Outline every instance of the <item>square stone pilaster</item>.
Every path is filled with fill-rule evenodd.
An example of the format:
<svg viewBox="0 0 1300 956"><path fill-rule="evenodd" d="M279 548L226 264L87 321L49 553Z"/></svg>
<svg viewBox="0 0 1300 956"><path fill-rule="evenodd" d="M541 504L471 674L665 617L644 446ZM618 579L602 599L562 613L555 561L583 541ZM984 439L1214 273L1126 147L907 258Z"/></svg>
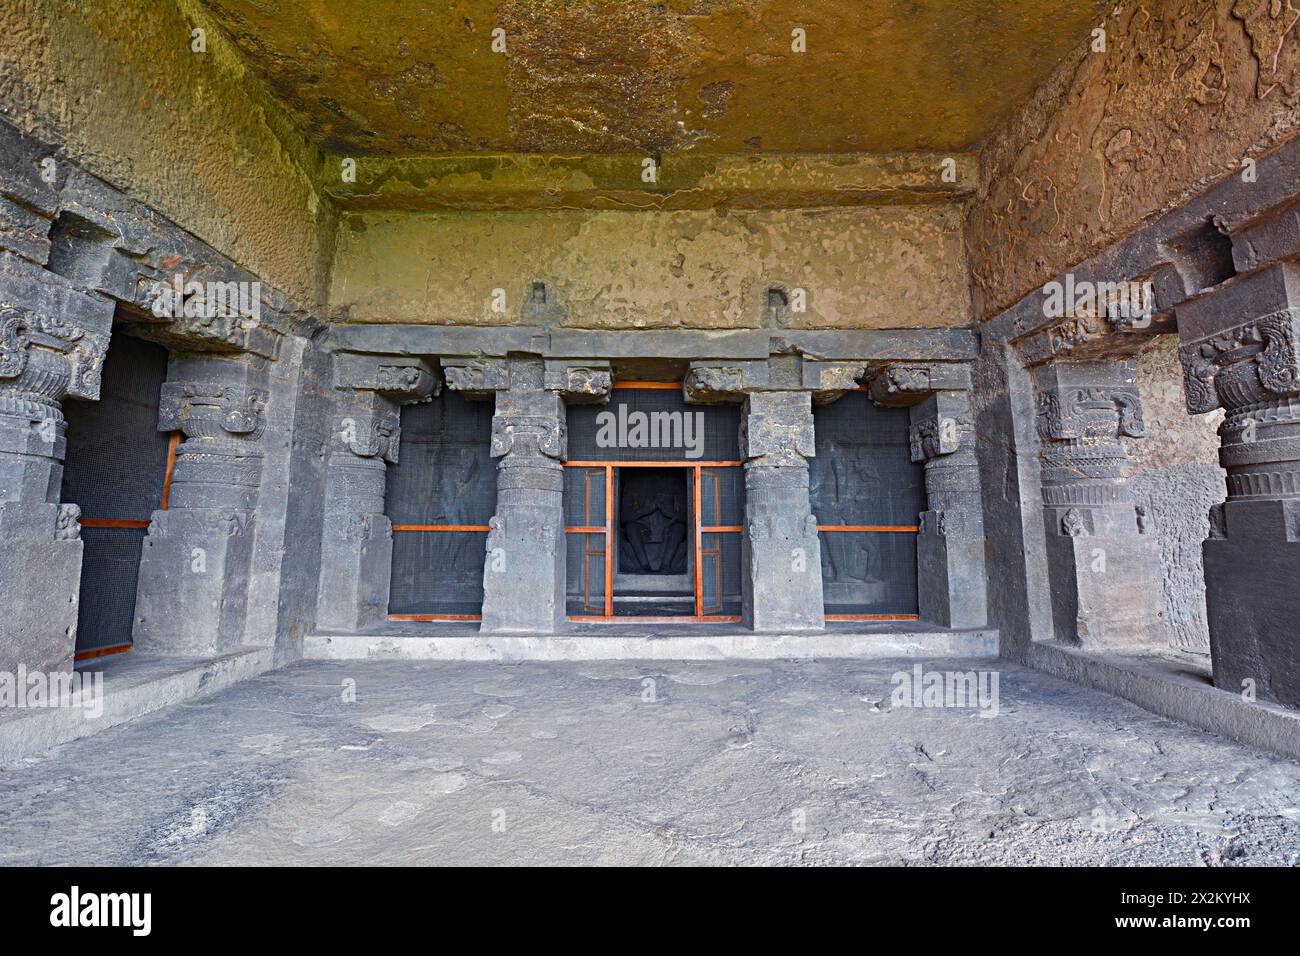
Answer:
<svg viewBox="0 0 1300 956"><path fill-rule="evenodd" d="M810 510L808 458L815 454L811 394L808 390L783 392L754 392L746 395L741 422L741 455L745 462L745 533L742 545L743 622L757 631L791 631L818 630L824 627L824 603L821 574L821 553L816 519Z"/></svg>
<svg viewBox="0 0 1300 956"><path fill-rule="evenodd" d="M917 539L918 605L921 620L949 628L986 627L988 617L983 509L973 421L968 391L942 391L934 393L910 409L910 454L913 462L924 462L927 509L921 516L921 529Z"/></svg>
<svg viewBox="0 0 1300 956"><path fill-rule="evenodd" d="M1227 500L1210 511L1210 537L1203 544L1207 610L1215 685L1236 692L1251 691L1261 698L1300 708L1300 643L1295 626L1300 617L1300 417L1300 265L1286 262L1240 278L1176 307L1187 407L1192 415L1223 408L1227 413L1220 427L1220 462L1227 472Z"/></svg>
<svg viewBox="0 0 1300 956"><path fill-rule="evenodd" d="M1057 639L1087 647L1123 647L1168 643L1158 545L1141 507L1134 504L1128 486L1129 460L1122 439L1146 435L1133 360L1088 362L1055 362L1034 368L1042 477L1042 494L1054 629Z"/></svg>
<svg viewBox="0 0 1300 956"><path fill-rule="evenodd" d="M388 613L392 560L392 526L385 509L387 464L397 464L400 439L400 405L428 398L438 389L433 369L422 359L339 354L334 359L334 404L325 491L320 581L317 596L317 625L324 629L353 631L385 621Z"/></svg>
<svg viewBox="0 0 1300 956"><path fill-rule="evenodd" d="M269 361L252 355L173 354L160 400L159 431L181 431L185 439L177 448L168 510L155 511L144 544L138 580L134 640L138 648L162 655L209 657L242 645L250 584L269 395Z"/></svg>
<svg viewBox="0 0 1300 956"><path fill-rule="evenodd" d="M927 510L921 513L917 541L918 614L923 622L951 628L973 628L987 626L987 589L982 502L974 426L969 396L970 374L967 366L932 363L889 365L870 381L869 394L876 405L909 408L909 440L911 461L924 464Z"/></svg>
<svg viewBox="0 0 1300 956"><path fill-rule="evenodd" d="M0 590L5 596L0 632L0 671L13 673L18 667L47 672L72 670L75 646L82 556L77 504L60 503L66 442L62 402L67 399L97 400L103 361L111 330L113 303L77 290L63 279L25 261L5 257L0 260L0 424Z"/></svg>

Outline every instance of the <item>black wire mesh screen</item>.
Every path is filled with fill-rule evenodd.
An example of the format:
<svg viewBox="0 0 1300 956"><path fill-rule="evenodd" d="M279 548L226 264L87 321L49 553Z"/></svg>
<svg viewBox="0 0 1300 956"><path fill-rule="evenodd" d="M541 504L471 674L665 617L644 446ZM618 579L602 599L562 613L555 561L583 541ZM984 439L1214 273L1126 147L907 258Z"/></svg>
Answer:
<svg viewBox="0 0 1300 956"><path fill-rule="evenodd" d="M597 532L566 532L567 563L566 568L566 596L567 614L577 616L603 615L605 611L606 577L606 535L603 530ZM604 528L606 524L606 468L565 468L564 508L566 528Z"/></svg>
<svg viewBox="0 0 1300 956"><path fill-rule="evenodd" d="M79 654L130 643L142 544L152 512L161 506L170 436L157 430L160 388L166 376L168 354L165 348L123 335L114 335L103 368L99 402L66 401L63 410L68 423L62 500L81 507L83 550L76 649ZM138 527L95 527L95 521L134 522Z"/></svg>
<svg viewBox="0 0 1300 956"><path fill-rule="evenodd" d="M386 497L388 514L394 526L393 554L389 614L458 617L479 615L482 608L486 529L496 509L496 466L489 453L493 410L491 402L470 401L456 392L445 391L428 403L402 407L399 463L388 467Z"/></svg>
<svg viewBox="0 0 1300 956"><path fill-rule="evenodd" d="M810 498L819 525L846 528L915 528L925 507L924 466L910 461L908 410L875 406L865 392L852 392L835 402L815 407L816 456L810 461ZM825 531L820 534L824 597L827 615L913 615L917 613L916 547L915 530Z"/></svg>
<svg viewBox="0 0 1300 956"><path fill-rule="evenodd" d="M744 521L744 472L742 467L701 468L700 491L701 548L700 552L701 612L709 616L734 616L741 613L741 529ZM709 528L725 528L738 530L718 531L702 530Z"/></svg>
<svg viewBox="0 0 1300 956"><path fill-rule="evenodd" d="M567 411L569 437L568 458L573 461L730 461L739 459L739 435L740 407L735 405L687 405L679 389L615 388L608 404L603 406L585 405L570 407Z"/></svg>

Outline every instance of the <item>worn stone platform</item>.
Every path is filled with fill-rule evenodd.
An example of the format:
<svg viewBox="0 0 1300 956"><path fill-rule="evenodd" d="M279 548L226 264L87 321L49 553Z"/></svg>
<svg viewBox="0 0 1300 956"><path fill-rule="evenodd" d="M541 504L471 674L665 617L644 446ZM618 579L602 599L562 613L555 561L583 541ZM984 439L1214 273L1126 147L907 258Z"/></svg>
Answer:
<svg viewBox="0 0 1300 956"><path fill-rule="evenodd" d="M945 657L995 657L998 652L997 630L987 628L956 630L895 622L874 624L830 622L821 633L758 633L729 624L570 623L562 633L541 635L480 633L476 623L387 622L384 626L357 633L316 633L305 638L303 652L308 659L341 660L511 661L726 660L771 660L844 658Z"/></svg>
<svg viewBox="0 0 1300 956"><path fill-rule="evenodd" d="M931 864L1300 864L1300 765L1159 717L1100 692L1000 661L920 661L924 671L998 668L997 716L981 717L978 709L892 707L893 675L912 672L918 660L794 662L441 664L410 662L302 662L0 769L0 862L7 864L324 863Z"/></svg>

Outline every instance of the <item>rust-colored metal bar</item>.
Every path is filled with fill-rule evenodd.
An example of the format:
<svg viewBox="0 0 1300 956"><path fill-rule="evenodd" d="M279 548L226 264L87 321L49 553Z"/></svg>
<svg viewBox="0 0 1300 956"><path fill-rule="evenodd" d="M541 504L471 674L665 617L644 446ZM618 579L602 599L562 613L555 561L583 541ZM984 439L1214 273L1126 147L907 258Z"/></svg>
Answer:
<svg viewBox="0 0 1300 956"><path fill-rule="evenodd" d="M701 494L702 466L696 464L693 475L694 581L695 617L703 617L702 570L702 499Z"/></svg>
<svg viewBox="0 0 1300 956"><path fill-rule="evenodd" d="M621 616L617 617L603 616L588 616L574 615L567 618L570 622L619 624L626 623L736 623L742 620L740 616L692 615L672 616Z"/></svg>
<svg viewBox="0 0 1300 956"><path fill-rule="evenodd" d="M643 381L617 381L612 385L615 390L628 389L651 390L680 390L683 385L683 381L669 382Z"/></svg>
<svg viewBox="0 0 1300 956"><path fill-rule="evenodd" d="M599 526L565 526L565 533L576 533L591 534L604 533L605 529L603 525Z"/></svg>
<svg viewBox="0 0 1300 956"><path fill-rule="evenodd" d="M470 615L446 614L388 614L389 620L400 621L430 622L437 621L475 621L482 620L482 614Z"/></svg>
<svg viewBox="0 0 1300 956"><path fill-rule="evenodd" d="M182 436L181 431L174 431L170 434L165 470L164 481L160 504L160 510L168 510L177 450Z"/></svg>
<svg viewBox="0 0 1300 956"><path fill-rule="evenodd" d="M740 461L705 461L701 462L685 461L662 461L586 460L584 461L568 461L563 463L563 467L586 467L590 468L612 466L623 468L694 468L707 467L711 468L734 467L741 467L744 463Z"/></svg>
<svg viewBox="0 0 1300 956"><path fill-rule="evenodd" d="M149 520L127 519L109 519L81 518L77 520L81 527L116 528L148 528L150 524Z"/></svg>
<svg viewBox="0 0 1300 956"><path fill-rule="evenodd" d="M738 525L732 526L705 526L700 529L705 533L737 533L743 531L743 526Z"/></svg>
<svg viewBox="0 0 1300 956"><path fill-rule="evenodd" d="M905 532L914 533L919 531L919 526L915 525L907 526L863 525L818 525L817 530L823 532Z"/></svg>
<svg viewBox="0 0 1300 956"><path fill-rule="evenodd" d="M487 525L424 525L407 524L403 525L394 525L391 529L395 532L490 532L491 528Z"/></svg>
<svg viewBox="0 0 1300 956"><path fill-rule="evenodd" d="M127 644L116 645L76 652L74 656L75 661L81 661L99 658L129 651L132 649L133 645L129 643Z"/></svg>
<svg viewBox="0 0 1300 956"><path fill-rule="evenodd" d="M612 593L613 573L613 557L614 553L613 540L613 481L614 465L605 465L605 606L605 615L613 618L613 597Z"/></svg>
<svg viewBox="0 0 1300 956"><path fill-rule="evenodd" d="M825 620L832 621L918 621L921 617L917 614L880 614L876 615L868 614L864 615L844 614L825 614Z"/></svg>

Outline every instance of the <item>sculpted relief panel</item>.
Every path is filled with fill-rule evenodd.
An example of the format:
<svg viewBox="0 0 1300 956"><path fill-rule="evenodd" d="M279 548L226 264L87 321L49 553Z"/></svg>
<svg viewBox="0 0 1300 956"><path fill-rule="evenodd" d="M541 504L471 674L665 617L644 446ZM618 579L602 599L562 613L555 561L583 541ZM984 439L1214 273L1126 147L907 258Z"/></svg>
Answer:
<svg viewBox="0 0 1300 956"><path fill-rule="evenodd" d="M1197 183L1221 179L1240 170L1242 159L1293 137L1300 127L1300 8L1295 0L1218 0L1196 3L1161 2L1124 8L1105 19L1106 51L1092 51L1088 38L1036 96L992 142L984 154L987 182L966 226L978 315L987 318L1179 198Z"/></svg>

